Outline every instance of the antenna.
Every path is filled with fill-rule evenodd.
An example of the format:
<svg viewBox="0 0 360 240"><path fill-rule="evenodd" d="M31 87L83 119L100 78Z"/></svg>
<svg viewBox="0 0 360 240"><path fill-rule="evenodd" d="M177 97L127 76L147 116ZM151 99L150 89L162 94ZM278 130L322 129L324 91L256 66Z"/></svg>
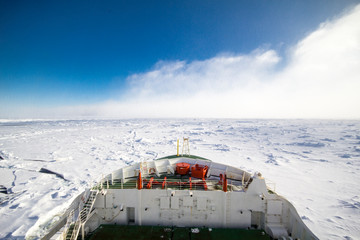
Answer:
<svg viewBox="0 0 360 240"><path fill-rule="evenodd" d="M189 138L187 137L186 139L184 136L183 141L182 155L186 155L190 156L189 142Z"/></svg>

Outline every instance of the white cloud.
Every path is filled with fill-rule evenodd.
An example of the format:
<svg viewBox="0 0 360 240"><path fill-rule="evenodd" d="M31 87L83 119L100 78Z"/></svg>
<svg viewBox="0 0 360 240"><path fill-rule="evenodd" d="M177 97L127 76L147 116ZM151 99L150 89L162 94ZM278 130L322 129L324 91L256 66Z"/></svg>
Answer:
<svg viewBox="0 0 360 240"><path fill-rule="evenodd" d="M145 73L133 75L128 78L131 88L130 97L137 96L141 97L166 96L168 95L173 97L175 92L177 97L181 98L183 95L188 96L204 91L226 91L235 87L238 88L250 81L268 73L268 69L278 62L279 58L274 51L258 51L248 55L239 55L235 56L227 55L219 56L203 61L196 61L188 63L184 61L166 62L160 62L150 71Z"/></svg>
<svg viewBox="0 0 360 240"><path fill-rule="evenodd" d="M277 52L273 50L258 49L249 54L227 54L219 55L207 60L190 62L182 61L160 61L150 71L129 76L127 80L129 88L123 100L113 100L95 105L68 107L57 110L64 116L129 117L217 117L244 118L360 118L360 5L349 12L338 18L321 24L318 29L310 34L289 50L289 58L282 68L278 66L279 62L283 61Z"/></svg>
<svg viewBox="0 0 360 240"><path fill-rule="evenodd" d="M294 48L292 53L290 62L283 71L279 72L276 80L277 86L287 92L286 96L294 107L293 111L300 111L300 116L309 117L342 118L360 118L360 93L359 95L360 84L360 5L346 15L338 19L321 24L319 28L297 44Z"/></svg>
<svg viewBox="0 0 360 240"><path fill-rule="evenodd" d="M112 111L117 110L116 114L121 113L126 113L133 117L239 117L239 111L244 111L249 112L248 107L258 100L252 97L252 93L261 91L262 84L271 79L268 77L273 75L272 70L279 60L278 55L272 50L264 51L260 49L248 55L222 55L203 61L196 61L188 63L183 61L169 62L161 62L156 65L153 70L145 73L133 75L128 78L129 84L131 87L126 98L128 101L106 103L101 107L102 113L106 115L108 108ZM120 114L120 117L128 116Z"/></svg>
<svg viewBox="0 0 360 240"><path fill-rule="evenodd" d="M341 17L321 24L317 30L307 36L291 49L289 59L285 66L279 70L277 64L282 60L274 50L263 50L259 49L247 55L236 55L226 54L202 61L184 62L186 61L160 62L150 71L134 75L128 78L130 89L125 101L108 103L98 106L97 110L101 110L101 114L105 115L109 113L123 117L204 117L279 118L360 118L360 40L360 5Z"/></svg>

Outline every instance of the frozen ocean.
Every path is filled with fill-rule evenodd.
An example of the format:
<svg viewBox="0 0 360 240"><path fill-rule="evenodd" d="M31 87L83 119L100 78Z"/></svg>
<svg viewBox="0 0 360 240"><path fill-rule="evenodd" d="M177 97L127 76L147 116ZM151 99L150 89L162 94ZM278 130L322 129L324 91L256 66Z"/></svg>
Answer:
<svg viewBox="0 0 360 240"><path fill-rule="evenodd" d="M360 121L342 120L252 120L218 119L137 119L133 120L15 120L0 120L0 239L39 239L65 209L72 199L86 188L90 187L104 175L124 166L137 162L151 160L176 153L176 142L178 138L189 137L191 154L244 169L252 173L261 172L269 184L275 184L275 191L292 202L301 217L311 230L321 239L360 239ZM57 175L40 172L42 168L58 173Z"/></svg>

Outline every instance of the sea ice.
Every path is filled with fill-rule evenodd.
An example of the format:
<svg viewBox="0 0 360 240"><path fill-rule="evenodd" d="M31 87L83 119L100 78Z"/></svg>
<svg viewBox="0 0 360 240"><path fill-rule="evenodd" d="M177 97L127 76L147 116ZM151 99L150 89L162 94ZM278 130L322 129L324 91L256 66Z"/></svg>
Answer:
<svg viewBox="0 0 360 240"><path fill-rule="evenodd" d="M75 197L86 188L90 187L104 175L124 166L137 162L155 159L176 153L176 138L190 137L190 153L244 169L253 173L259 171L269 182L275 182L275 190L292 202L305 222L320 239L358 239L360 235L360 207L359 203L360 161L359 141L360 137L360 121L340 120L260 120L212 119L135 119L133 120L83 120L37 121L29 120L13 121L5 120L0 122L0 185L6 187L8 194L0 193L0 239L35 239L41 237L71 201ZM39 169L49 169L67 180L60 178L53 174L41 173Z"/></svg>

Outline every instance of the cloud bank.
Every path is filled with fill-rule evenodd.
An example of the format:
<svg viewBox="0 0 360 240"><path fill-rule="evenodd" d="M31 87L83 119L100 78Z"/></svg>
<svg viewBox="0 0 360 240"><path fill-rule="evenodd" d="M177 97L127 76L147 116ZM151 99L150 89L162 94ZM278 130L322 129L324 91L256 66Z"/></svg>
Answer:
<svg viewBox="0 0 360 240"><path fill-rule="evenodd" d="M210 59L199 61L160 61L149 71L132 75L127 78L128 88L124 96L119 100L114 99L100 104L60 108L56 111L63 116L78 116L132 118L141 117L187 117L266 118L360 118L360 4L353 9L340 17L323 23L313 32L300 41L288 51L286 61L275 50L259 48L248 54L221 54Z"/></svg>

